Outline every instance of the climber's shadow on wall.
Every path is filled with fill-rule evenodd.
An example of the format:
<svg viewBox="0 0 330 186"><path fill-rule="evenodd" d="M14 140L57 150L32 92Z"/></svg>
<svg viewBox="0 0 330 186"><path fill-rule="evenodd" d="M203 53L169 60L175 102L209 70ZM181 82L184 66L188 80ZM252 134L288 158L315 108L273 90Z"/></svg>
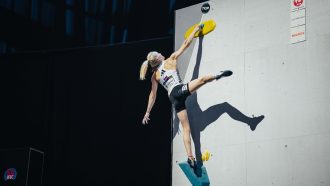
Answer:
<svg viewBox="0 0 330 186"><path fill-rule="evenodd" d="M198 89L195 93L188 97L186 101L186 106L191 129L191 133L195 148L196 159L201 161L201 152L200 135L203 130L210 124L217 120L222 114L226 113L233 119L239 121L248 125L253 132L257 125L264 119L264 115L257 117L249 117L245 115L237 109L227 102L222 103L214 105L210 107L203 111L200 107L197 101L197 97ZM199 38L199 42L198 51L196 59L196 64L193 72L192 79L196 79L199 75L199 70L201 61L203 36ZM179 120L176 114L174 114L173 127L173 140L175 136L179 131Z"/></svg>

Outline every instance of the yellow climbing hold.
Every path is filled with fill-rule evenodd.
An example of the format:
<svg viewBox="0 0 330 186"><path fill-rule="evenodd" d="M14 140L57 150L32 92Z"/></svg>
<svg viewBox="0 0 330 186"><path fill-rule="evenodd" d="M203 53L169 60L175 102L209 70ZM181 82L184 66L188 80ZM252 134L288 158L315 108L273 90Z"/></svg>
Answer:
<svg viewBox="0 0 330 186"><path fill-rule="evenodd" d="M211 155L211 153L207 150L205 150L202 154L202 161L208 161Z"/></svg>

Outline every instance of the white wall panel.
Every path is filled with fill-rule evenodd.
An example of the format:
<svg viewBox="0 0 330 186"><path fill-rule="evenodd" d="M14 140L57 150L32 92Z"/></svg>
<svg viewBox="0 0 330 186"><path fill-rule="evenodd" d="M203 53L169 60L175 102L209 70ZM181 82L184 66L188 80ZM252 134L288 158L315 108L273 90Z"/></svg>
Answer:
<svg viewBox="0 0 330 186"><path fill-rule="evenodd" d="M214 0L209 2L211 7L210 13L203 15L200 10L202 3L176 11L176 49L182 43L184 30L201 20L213 19L218 23L215 30L207 35L202 40L196 39L184 55L178 70L183 72L182 79L186 82L190 81L195 67L199 63L196 56L201 55L200 65L198 70L199 76L229 69L234 72L232 76L209 83L200 89L187 100L188 112L195 140L200 141L200 148L195 151L202 152L206 149L212 153L210 160L204 163L212 185L234 186L238 185L247 186L263 186L274 185L293 186L330 185L330 82L330 0L306 0L306 41L290 45L290 1L286 0L271 1L265 0ZM174 120L173 159L172 186L186 186L190 184L177 163L187 159L183 143L182 135L176 128L182 129L178 122ZM241 121L231 117L229 113L234 108L247 117L264 115L265 119L260 123L255 131L251 131L247 124L248 120Z"/></svg>

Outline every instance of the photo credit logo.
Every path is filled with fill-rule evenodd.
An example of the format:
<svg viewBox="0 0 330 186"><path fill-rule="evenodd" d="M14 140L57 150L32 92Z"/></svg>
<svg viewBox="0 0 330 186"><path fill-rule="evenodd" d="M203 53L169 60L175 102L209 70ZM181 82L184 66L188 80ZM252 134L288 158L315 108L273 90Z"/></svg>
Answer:
<svg viewBox="0 0 330 186"><path fill-rule="evenodd" d="M17 176L17 172L15 168L10 168L6 170L4 174L4 180L6 181L11 180L15 180Z"/></svg>

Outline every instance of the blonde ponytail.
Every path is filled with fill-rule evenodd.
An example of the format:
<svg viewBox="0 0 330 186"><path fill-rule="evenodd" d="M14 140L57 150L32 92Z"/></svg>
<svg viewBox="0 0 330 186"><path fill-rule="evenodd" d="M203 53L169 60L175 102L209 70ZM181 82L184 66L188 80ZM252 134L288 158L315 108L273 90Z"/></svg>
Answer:
<svg viewBox="0 0 330 186"><path fill-rule="evenodd" d="M142 66L141 64L140 73L140 80L144 80L148 69L149 64L150 62L151 67L153 67L157 65L157 61L155 59L159 54L158 52L154 51L150 52L149 52L147 56L147 60L143 62Z"/></svg>
<svg viewBox="0 0 330 186"><path fill-rule="evenodd" d="M148 60L147 60L143 62L140 69L140 80L145 80L145 78L148 68Z"/></svg>

